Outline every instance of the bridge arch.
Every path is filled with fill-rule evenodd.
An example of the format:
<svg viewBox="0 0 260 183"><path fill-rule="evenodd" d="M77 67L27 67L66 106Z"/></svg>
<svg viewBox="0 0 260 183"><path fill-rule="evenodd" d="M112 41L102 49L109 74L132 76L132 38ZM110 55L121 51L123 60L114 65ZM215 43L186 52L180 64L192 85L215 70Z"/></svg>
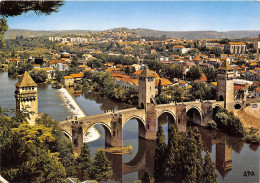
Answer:
<svg viewBox="0 0 260 183"><path fill-rule="evenodd" d="M158 119L162 114L166 113L169 114L173 117L174 121L176 121L176 117L173 111L169 110L164 110L160 112L157 117Z"/></svg>
<svg viewBox="0 0 260 183"><path fill-rule="evenodd" d="M64 130L62 131L64 135L72 141L72 135L68 132Z"/></svg>
<svg viewBox="0 0 260 183"><path fill-rule="evenodd" d="M214 120L217 113L220 109L224 109L225 108L221 105L217 104L213 104L212 108L213 110L213 120Z"/></svg>
<svg viewBox="0 0 260 183"><path fill-rule="evenodd" d="M136 119L138 123L138 136L144 138L145 138L145 124L146 126L145 120L141 117L137 115L132 115L134 116L131 116L124 121L122 125L122 129L123 129L125 125L128 121L132 119Z"/></svg>
<svg viewBox="0 0 260 183"><path fill-rule="evenodd" d="M107 147L111 146L112 130L110 126L106 123L102 122L99 122L92 124L87 127L88 128L83 128L83 140L84 142L84 137L85 137L88 131L91 127L95 127L94 126L99 124L100 125L104 128L105 134L105 147Z"/></svg>
<svg viewBox="0 0 260 183"><path fill-rule="evenodd" d="M164 131L164 133L166 138L166 142L167 144L170 138L169 136L171 127L176 123L177 124L176 116L175 115L173 111L166 109L164 110L162 110L157 116L157 125L156 132L158 129L159 125L161 125Z"/></svg>
<svg viewBox="0 0 260 183"><path fill-rule="evenodd" d="M217 108L215 107L224 108L222 105L214 103L212 106L212 108Z"/></svg>
<svg viewBox="0 0 260 183"><path fill-rule="evenodd" d="M190 124L194 124L201 125L202 123L202 114L200 108L196 106L192 106L188 107L186 111L188 112L186 112L187 118L187 125Z"/></svg>
<svg viewBox="0 0 260 183"><path fill-rule="evenodd" d="M96 125L99 124L103 126L106 131L107 129L110 133L111 134L112 134L112 130L110 126L106 123L102 122L99 122L92 124L86 128L84 128L83 134L84 136L91 127Z"/></svg>

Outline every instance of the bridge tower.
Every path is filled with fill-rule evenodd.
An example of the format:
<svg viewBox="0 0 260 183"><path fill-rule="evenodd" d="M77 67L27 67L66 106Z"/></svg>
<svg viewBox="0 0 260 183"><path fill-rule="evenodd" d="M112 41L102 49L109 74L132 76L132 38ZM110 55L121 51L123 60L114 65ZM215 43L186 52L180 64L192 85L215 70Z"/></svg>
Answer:
<svg viewBox="0 0 260 183"><path fill-rule="evenodd" d="M139 91L138 98L138 107L142 109L145 108L145 109L147 108L147 104L151 103L155 103L154 99L155 97L155 81L154 72L151 71L146 67L139 76L139 86L138 93Z"/></svg>
<svg viewBox="0 0 260 183"><path fill-rule="evenodd" d="M14 85L16 86L15 95L14 94L16 101L16 112L18 112L24 109L28 110L29 112L33 112L33 114L30 114L30 119L28 119L29 124L34 124L38 116L38 106L37 89L37 85L34 81L30 76L28 72L25 72L23 76L19 78L18 82Z"/></svg>
<svg viewBox="0 0 260 183"><path fill-rule="evenodd" d="M229 61L224 61L218 69L217 78L217 100L222 101L224 101L224 105L227 110L231 110L231 112L234 108L234 82L233 84L234 73L233 69L228 62Z"/></svg>

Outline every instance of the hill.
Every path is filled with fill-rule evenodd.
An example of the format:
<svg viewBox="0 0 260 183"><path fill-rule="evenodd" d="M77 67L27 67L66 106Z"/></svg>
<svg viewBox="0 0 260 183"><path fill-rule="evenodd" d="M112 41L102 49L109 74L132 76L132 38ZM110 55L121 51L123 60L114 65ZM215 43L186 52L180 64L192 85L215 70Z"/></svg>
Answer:
<svg viewBox="0 0 260 183"><path fill-rule="evenodd" d="M110 29L113 31L123 31L136 33L141 35L142 36L160 37L164 35L169 38L177 38L198 39L207 39L228 38L233 39L237 38L241 38L250 37L248 38L257 37L259 33L260 35L260 30L250 31L229 31L225 32L209 31L162 31L147 29L140 28L136 29L120 28ZM42 30L36 31L20 29L9 29L5 35L5 39L13 39L17 36L21 35L26 37L33 36L53 36L73 34L83 34L91 32L98 32L100 31L90 30L76 30L48 31L44 31Z"/></svg>
<svg viewBox="0 0 260 183"><path fill-rule="evenodd" d="M83 34L91 32L96 32L98 31L88 30L66 30L58 31L54 30L52 31L36 30L37 31L33 30L17 29L9 29L6 33L4 39L15 39L17 35L18 36L22 36L27 37L34 36L38 37L39 36L58 36L72 34Z"/></svg>
<svg viewBox="0 0 260 183"><path fill-rule="evenodd" d="M225 32L209 31L162 31L147 29L140 28L136 29L118 28L114 28L116 29L112 29L112 31L120 31L120 30L124 31L137 33L143 36L160 37L164 35L169 38L178 38L197 39L208 39L227 38L233 39L238 38L243 38L250 37L248 38L257 37L259 33L260 35L260 30L252 31L246 31L240 30L242 31L229 31Z"/></svg>

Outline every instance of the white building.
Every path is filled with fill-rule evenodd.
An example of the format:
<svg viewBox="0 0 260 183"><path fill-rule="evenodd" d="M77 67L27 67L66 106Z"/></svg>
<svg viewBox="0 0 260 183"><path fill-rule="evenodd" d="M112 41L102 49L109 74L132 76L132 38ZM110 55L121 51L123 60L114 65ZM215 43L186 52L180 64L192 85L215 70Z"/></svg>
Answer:
<svg viewBox="0 0 260 183"><path fill-rule="evenodd" d="M191 48L185 48L184 46L180 45L177 45L173 46L173 51L178 51L178 50L183 54L184 54L191 50Z"/></svg>

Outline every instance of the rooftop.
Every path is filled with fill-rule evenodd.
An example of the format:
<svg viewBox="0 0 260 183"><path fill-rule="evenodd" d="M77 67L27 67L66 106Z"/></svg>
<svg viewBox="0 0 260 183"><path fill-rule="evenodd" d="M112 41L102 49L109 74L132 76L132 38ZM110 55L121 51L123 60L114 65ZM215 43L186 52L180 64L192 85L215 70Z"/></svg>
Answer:
<svg viewBox="0 0 260 183"><path fill-rule="evenodd" d="M219 70L233 70L233 69L230 65L228 61L226 61L228 60L224 61L218 69Z"/></svg>
<svg viewBox="0 0 260 183"><path fill-rule="evenodd" d="M19 78L18 82L14 85L17 87L24 87L33 86L37 86L37 85L31 77L27 71L26 71L23 76Z"/></svg>

